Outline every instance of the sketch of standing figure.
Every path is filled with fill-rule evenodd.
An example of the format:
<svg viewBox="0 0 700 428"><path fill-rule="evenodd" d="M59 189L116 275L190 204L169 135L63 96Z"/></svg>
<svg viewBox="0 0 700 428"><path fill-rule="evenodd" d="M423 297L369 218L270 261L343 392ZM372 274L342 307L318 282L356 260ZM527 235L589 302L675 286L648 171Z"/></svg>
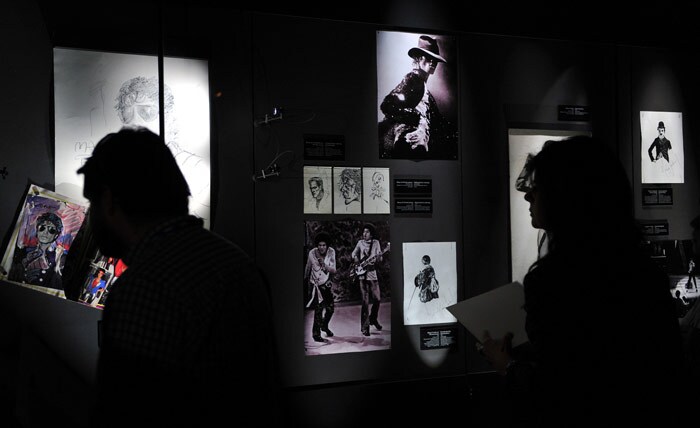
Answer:
<svg viewBox="0 0 700 428"><path fill-rule="evenodd" d="M439 291L439 282L436 277L434 268L430 264L431 260L429 255L424 255L422 258L423 268L416 276L414 280L415 287L419 287L419 297L420 301L425 303L435 299L439 298L438 289Z"/></svg>
<svg viewBox="0 0 700 428"><path fill-rule="evenodd" d="M643 184L650 183L684 183L684 154L682 112L650 111L640 111L640 122L641 138L640 143L641 179Z"/></svg>
<svg viewBox="0 0 700 428"><path fill-rule="evenodd" d="M663 157L669 163L669 150L672 149L671 142L666 138L665 133L665 126L663 121L660 121L657 128L658 135L651 144L648 149L648 154L652 162L656 162L658 160ZM652 154L655 148L656 154L654 155Z"/></svg>
<svg viewBox="0 0 700 428"><path fill-rule="evenodd" d="M403 242L404 276L404 292L403 313L404 325L425 325L453 322L457 319L445 308L457 302L456 242L417 242L411 243Z"/></svg>

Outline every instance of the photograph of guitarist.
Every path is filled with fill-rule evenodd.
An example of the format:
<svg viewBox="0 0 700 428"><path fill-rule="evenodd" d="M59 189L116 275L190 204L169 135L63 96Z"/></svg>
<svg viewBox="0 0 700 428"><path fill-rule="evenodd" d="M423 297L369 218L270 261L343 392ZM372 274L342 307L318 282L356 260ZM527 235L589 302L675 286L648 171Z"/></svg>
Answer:
<svg viewBox="0 0 700 428"><path fill-rule="evenodd" d="M378 330L382 330L382 326L378 321L378 315L381 296L377 272L376 271L376 264L382 261L382 252L379 241L375 239L376 231L372 224L368 223L363 226L362 233L362 237L357 243L352 253L352 257L355 264L355 273L358 278L362 297L361 316L361 331L364 336L370 336L369 327L371 324ZM372 303L371 312L369 309L370 301Z"/></svg>
<svg viewBox="0 0 700 428"><path fill-rule="evenodd" d="M328 338L334 336L333 332L329 329L329 324L334 312L334 296L332 292L332 274L336 273L336 258L335 251L330 245L330 236L324 232L319 232L314 239L316 247L309 251L305 271L305 278L308 278L310 286L310 299L306 306L307 308L314 307L314 317L312 327L312 336L314 341L319 342L327 342L321 335L322 330Z"/></svg>

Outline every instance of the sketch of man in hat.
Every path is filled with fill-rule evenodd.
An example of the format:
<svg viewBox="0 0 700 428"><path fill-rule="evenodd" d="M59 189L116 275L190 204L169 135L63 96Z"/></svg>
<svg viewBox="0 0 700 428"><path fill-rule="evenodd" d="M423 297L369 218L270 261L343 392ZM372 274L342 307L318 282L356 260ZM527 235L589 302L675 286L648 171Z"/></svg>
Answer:
<svg viewBox="0 0 700 428"><path fill-rule="evenodd" d="M648 149L648 153L652 163L662 157L669 163L669 155L668 151L672 148L671 143L665 136L665 126L663 121L660 121L657 128L658 133L658 137L656 137ZM655 155L653 154L654 148L656 151Z"/></svg>
<svg viewBox="0 0 700 428"><path fill-rule="evenodd" d="M379 124L379 136L382 157L397 158L443 158L447 145L456 142L456 132L441 113L433 95L428 89L427 81L435 72L439 64L448 62L441 54L437 39L427 35L420 35L417 46L408 49L408 54L413 60L413 69L406 74L398 85L385 96L379 108L385 117Z"/></svg>

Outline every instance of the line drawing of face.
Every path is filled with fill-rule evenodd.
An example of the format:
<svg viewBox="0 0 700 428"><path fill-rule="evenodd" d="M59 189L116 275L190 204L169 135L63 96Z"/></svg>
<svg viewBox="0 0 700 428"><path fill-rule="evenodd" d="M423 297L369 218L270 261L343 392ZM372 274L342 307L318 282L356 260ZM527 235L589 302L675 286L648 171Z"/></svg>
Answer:
<svg viewBox="0 0 700 428"><path fill-rule="evenodd" d="M323 198L323 182L321 178L317 177L314 177L309 180L309 189L314 199L319 200Z"/></svg>
<svg viewBox="0 0 700 428"><path fill-rule="evenodd" d="M341 172L340 183L340 191L344 199L346 204L358 200L360 195L361 191L358 185L359 181L359 172L354 170L346 169Z"/></svg>
<svg viewBox="0 0 700 428"><path fill-rule="evenodd" d="M384 187L383 183L384 179L384 175L377 171L372 176L372 183L371 194L370 194L372 198L382 198L384 193Z"/></svg>

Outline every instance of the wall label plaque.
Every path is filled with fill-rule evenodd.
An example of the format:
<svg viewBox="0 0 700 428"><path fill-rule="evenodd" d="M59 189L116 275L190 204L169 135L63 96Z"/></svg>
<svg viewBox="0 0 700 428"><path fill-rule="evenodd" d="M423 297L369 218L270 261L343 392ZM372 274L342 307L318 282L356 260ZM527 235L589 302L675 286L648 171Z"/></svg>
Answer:
<svg viewBox="0 0 700 428"><path fill-rule="evenodd" d="M304 134L304 160L345 160L345 143L344 136L339 135Z"/></svg>
<svg viewBox="0 0 700 428"><path fill-rule="evenodd" d="M668 205L673 205L673 189L670 187L666 187L662 188L642 188L642 205L645 206Z"/></svg>
<svg viewBox="0 0 700 428"><path fill-rule="evenodd" d="M590 112L588 106L570 105L558 105L558 120L563 121L590 121Z"/></svg>
<svg viewBox="0 0 700 428"><path fill-rule="evenodd" d="M432 196L432 179L428 178L394 178L394 191L395 195L417 195Z"/></svg>
<svg viewBox="0 0 700 428"><path fill-rule="evenodd" d="M458 342L457 326L443 326L441 327L420 327L420 349L423 350L448 348L451 351L456 351Z"/></svg>
<svg viewBox="0 0 700 428"><path fill-rule="evenodd" d="M394 200L394 212L397 214L432 214L432 199L414 199L398 198Z"/></svg>
<svg viewBox="0 0 700 428"><path fill-rule="evenodd" d="M641 224L642 232L644 235L648 236L669 235L668 220L658 220L656 221L647 221Z"/></svg>

